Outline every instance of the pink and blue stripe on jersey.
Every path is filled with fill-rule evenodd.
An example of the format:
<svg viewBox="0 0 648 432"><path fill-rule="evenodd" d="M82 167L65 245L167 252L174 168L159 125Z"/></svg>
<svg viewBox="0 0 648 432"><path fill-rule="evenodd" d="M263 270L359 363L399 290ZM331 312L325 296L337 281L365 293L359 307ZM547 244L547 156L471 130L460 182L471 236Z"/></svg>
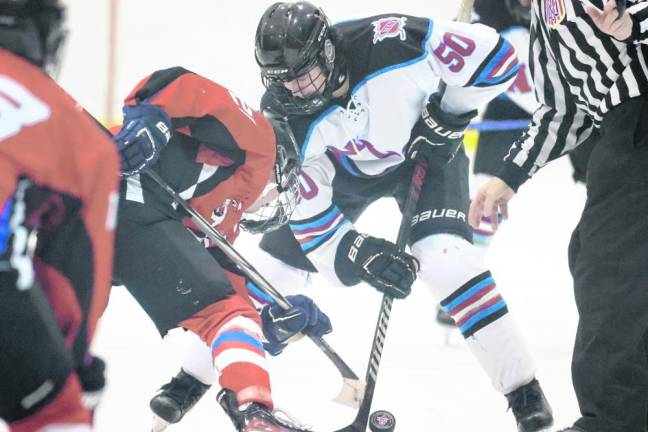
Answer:
<svg viewBox="0 0 648 432"><path fill-rule="evenodd" d="M510 79L516 75L520 68L514 47L501 37L499 42L491 54L473 76L474 77L469 84L479 87L491 86L500 84Z"/></svg>
<svg viewBox="0 0 648 432"><path fill-rule="evenodd" d="M498 291L494 279L488 271L479 275L472 279L441 302L441 308L452 317L465 338L467 338L496 320L505 315L508 311L507 306Z"/></svg>
<svg viewBox="0 0 648 432"><path fill-rule="evenodd" d="M350 222L335 205L331 205L327 210L313 217L308 219L290 223L289 226L302 249L306 254L314 250L324 243L330 238L343 226Z"/></svg>

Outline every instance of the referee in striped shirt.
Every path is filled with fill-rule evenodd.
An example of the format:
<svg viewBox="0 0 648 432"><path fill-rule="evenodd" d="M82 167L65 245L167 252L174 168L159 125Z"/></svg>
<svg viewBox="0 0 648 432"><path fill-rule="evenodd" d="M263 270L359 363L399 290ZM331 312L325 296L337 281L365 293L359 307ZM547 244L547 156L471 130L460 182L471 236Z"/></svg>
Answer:
<svg viewBox="0 0 648 432"><path fill-rule="evenodd" d="M529 128L511 148L504 160L498 175L480 189L472 203L469 218L472 225L477 226L482 215L489 216L496 230L498 211L507 217L507 203L523 183L548 162L591 140L595 142L587 172L587 200L581 219L572 236L569 254L579 321L572 362L573 383L582 415L568 431L589 432L642 432L647 430L648 408L648 0L628 0L627 6L612 0L533 0L530 44L532 73L540 105Z"/></svg>

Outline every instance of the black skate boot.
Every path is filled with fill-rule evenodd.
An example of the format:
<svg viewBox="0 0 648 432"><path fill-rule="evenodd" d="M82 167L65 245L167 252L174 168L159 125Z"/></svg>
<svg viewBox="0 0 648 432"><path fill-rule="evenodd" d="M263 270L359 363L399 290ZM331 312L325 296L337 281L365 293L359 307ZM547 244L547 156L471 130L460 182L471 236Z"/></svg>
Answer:
<svg viewBox="0 0 648 432"><path fill-rule="evenodd" d="M553 420L552 411L537 380L535 379L529 383L523 386L506 395L509 403L509 408L513 411L518 427L518 432L534 432L546 430L553 425Z"/></svg>
<svg viewBox="0 0 648 432"><path fill-rule="evenodd" d="M211 386L204 384L181 369L179 373L168 383L162 386L157 394L150 400L150 407L157 418L154 418L153 432L159 432L163 430L170 424L179 422L184 416L200 399Z"/></svg>
<svg viewBox="0 0 648 432"><path fill-rule="evenodd" d="M252 403L243 410L239 410L236 395L234 392L228 389L222 389L217 396L217 400L231 419L235 427L238 432L311 432L311 429L296 423L294 419L288 418L287 414L280 411L273 412L262 404ZM277 417L277 413L281 413L286 419Z"/></svg>

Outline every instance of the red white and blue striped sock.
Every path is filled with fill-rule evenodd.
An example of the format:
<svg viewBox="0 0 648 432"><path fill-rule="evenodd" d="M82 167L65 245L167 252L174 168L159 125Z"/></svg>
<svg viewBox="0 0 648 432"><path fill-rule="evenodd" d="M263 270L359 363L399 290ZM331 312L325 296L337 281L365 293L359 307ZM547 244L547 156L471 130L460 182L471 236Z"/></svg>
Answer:
<svg viewBox="0 0 648 432"><path fill-rule="evenodd" d="M264 349L262 343L262 332L258 323L251 319L243 316L236 316L222 325L214 337L211 343L212 356L215 366L220 373L220 385L233 391L237 394L239 405L251 402L258 402L272 408L272 403L269 378Z"/></svg>

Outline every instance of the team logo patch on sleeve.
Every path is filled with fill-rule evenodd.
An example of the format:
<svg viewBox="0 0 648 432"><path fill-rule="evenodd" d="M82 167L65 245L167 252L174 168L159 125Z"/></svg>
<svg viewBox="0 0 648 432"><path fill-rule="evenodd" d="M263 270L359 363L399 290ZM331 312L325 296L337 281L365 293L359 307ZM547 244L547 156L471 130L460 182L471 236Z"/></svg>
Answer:
<svg viewBox="0 0 648 432"><path fill-rule="evenodd" d="M564 19L566 14L566 10L564 0L546 0L545 5L545 19L547 24L550 28L555 29Z"/></svg>
<svg viewBox="0 0 648 432"><path fill-rule="evenodd" d="M406 40L405 26L407 18L405 17L390 17L377 20L371 23L374 27L374 32L373 43L375 44L387 38L391 38L400 37L401 40Z"/></svg>

